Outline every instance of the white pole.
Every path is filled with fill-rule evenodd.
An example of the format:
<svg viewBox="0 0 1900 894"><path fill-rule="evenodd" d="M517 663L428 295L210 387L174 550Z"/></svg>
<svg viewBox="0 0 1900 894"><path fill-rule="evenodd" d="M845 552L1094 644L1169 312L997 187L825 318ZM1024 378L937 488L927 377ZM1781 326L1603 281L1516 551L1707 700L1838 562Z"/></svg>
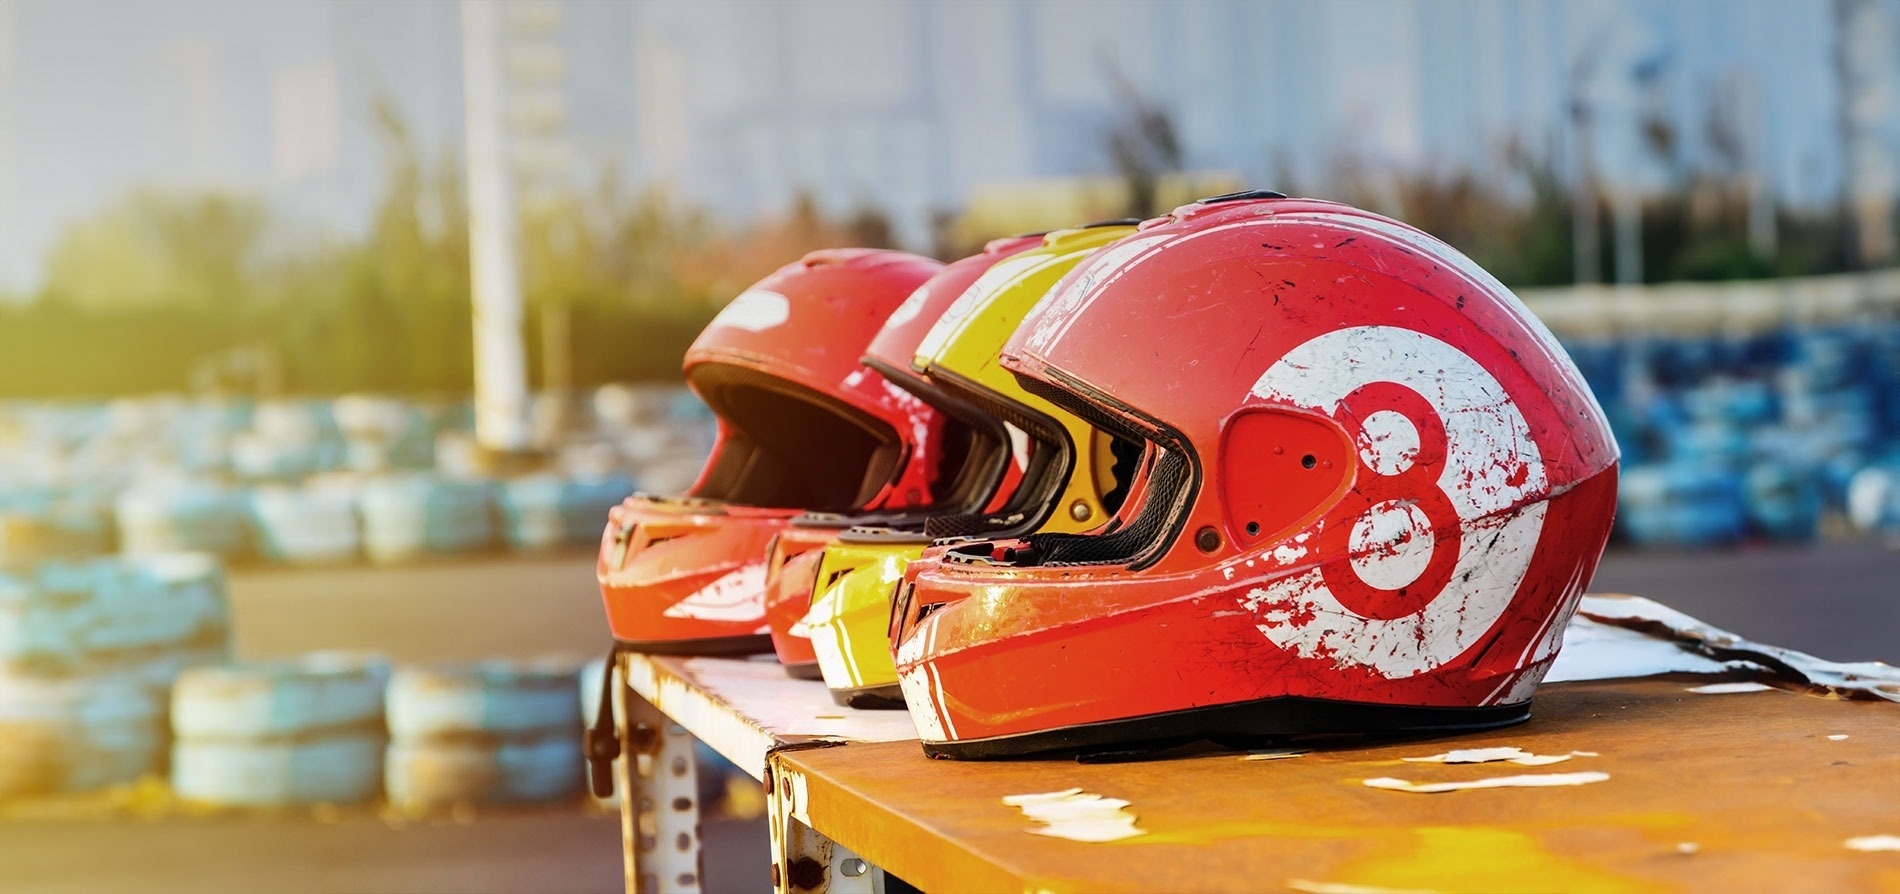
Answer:
<svg viewBox="0 0 1900 894"><path fill-rule="evenodd" d="M483 447L498 451L521 451L529 446L528 400L522 327L522 295L518 256L517 229L504 122L505 95L501 59L501 4L496 0L461 0L467 183L474 341L476 438Z"/></svg>

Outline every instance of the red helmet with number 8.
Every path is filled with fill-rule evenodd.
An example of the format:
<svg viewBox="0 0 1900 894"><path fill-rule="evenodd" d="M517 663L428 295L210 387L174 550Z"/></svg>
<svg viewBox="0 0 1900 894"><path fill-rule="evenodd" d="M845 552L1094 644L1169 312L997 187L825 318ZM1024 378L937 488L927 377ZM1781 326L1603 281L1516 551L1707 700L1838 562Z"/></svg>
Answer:
<svg viewBox="0 0 1900 894"><path fill-rule="evenodd" d="M1488 728L1522 720L1604 548L1614 509L1617 451L1601 410L1560 345L1508 290L1452 247L1398 222L1338 204L1252 191L1190 204L1091 257L1061 282L1008 344L1002 361L1029 388L1100 426L1149 445L1144 473L1112 526L1093 532L965 543L913 564L893 613L893 646L904 695L929 753L968 758L1141 747L1205 738L1233 742L1307 733L1414 732Z"/></svg>

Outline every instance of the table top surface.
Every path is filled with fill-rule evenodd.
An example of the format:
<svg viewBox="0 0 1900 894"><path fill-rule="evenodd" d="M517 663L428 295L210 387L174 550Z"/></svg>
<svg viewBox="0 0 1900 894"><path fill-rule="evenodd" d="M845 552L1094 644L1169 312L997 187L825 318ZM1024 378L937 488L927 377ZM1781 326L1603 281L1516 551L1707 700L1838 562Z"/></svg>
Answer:
<svg viewBox="0 0 1900 894"><path fill-rule="evenodd" d="M803 821L874 864L926 890L1415 892L1420 891L1900 890L1900 836L1900 795L1900 704L1893 704L1895 669L1881 665L1841 665L1744 641L1644 599L1593 596L1584 607L1601 619L1631 613L1668 622L1659 636L1579 617L1549 682L1537 691L1531 721L1515 728L1439 739L1306 745L1302 755L1271 757L1203 748L1128 763L1086 764L1068 760L957 762L925 758L906 712L839 708L821 683L789 678L769 657L748 660L621 655L618 671L629 687L757 779L771 768ZM1130 837L1084 842L1027 815L1004 798L1071 790L1127 803L1108 823ZM1833 680L1838 686L1732 684L1696 692L1711 682L1750 675L1748 662L1725 663L1683 648L1709 640L1801 666L1809 684ZM1572 775L1574 784L1419 793L1367 786L1369 778L1425 784ZM1448 751L1502 747L1560 760L1540 764L1418 762ZM1865 696L1852 701L1815 692Z"/></svg>
<svg viewBox="0 0 1900 894"><path fill-rule="evenodd" d="M1558 683L1538 691L1531 721L1513 729L1424 741L1333 745L1284 759L1246 760L1240 752L1214 752L1121 764L1084 764L1071 761L959 762L927 759L914 742L863 743L782 753L777 767L804 796L803 811L811 825L872 863L926 890L1101 891L1341 891L1900 890L1900 853L1849 849L1847 840L1900 832L1900 706L1880 701L1841 701L1776 689L1707 695L1689 691L1708 677L1669 676L1649 679ZM1142 834L1106 843L1049 838L1005 796L1073 789L1126 800ZM1485 789L1426 794L1370 788L1363 781L1381 776L1431 783L1558 773L1607 773L1603 781L1558 787ZM1514 746L1543 756L1593 752L1548 765L1414 763L1403 759L1491 746Z"/></svg>

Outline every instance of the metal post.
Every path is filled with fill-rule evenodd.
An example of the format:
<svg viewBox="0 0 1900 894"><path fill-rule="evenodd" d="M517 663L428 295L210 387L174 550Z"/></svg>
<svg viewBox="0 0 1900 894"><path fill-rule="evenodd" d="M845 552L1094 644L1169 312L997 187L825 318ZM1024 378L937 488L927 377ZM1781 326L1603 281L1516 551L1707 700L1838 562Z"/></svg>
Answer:
<svg viewBox="0 0 1900 894"><path fill-rule="evenodd" d="M811 827L806 812L806 788L800 775L782 767L775 756L768 763L766 780L769 828L772 850L771 880L774 894L876 894L875 871L866 861Z"/></svg>
<svg viewBox="0 0 1900 894"><path fill-rule="evenodd" d="M624 672L613 681L625 721L622 728L623 758L617 766L617 785L620 795L627 894L700 894L703 882L695 744L693 736L624 684Z"/></svg>
<svg viewBox="0 0 1900 894"><path fill-rule="evenodd" d="M501 59L501 4L496 0L463 0L461 7L465 112L466 160L474 341L476 437L490 451L525 451L529 443L527 383L522 328L522 288L519 273L517 227L503 118L506 100Z"/></svg>

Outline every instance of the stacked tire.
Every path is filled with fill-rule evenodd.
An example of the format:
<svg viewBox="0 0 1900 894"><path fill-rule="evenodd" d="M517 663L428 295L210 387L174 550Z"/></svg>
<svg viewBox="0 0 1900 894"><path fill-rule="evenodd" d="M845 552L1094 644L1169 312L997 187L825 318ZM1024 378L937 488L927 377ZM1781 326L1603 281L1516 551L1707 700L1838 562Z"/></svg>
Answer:
<svg viewBox="0 0 1900 894"><path fill-rule="evenodd" d="M343 488L266 486L256 489L250 497L260 555L269 560L292 564L332 564L353 561L357 557L361 542L355 496Z"/></svg>
<svg viewBox="0 0 1900 894"><path fill-rule="evenodd" d="M321 803L353 804L371 801L381 788L381 756L387 739L383 728L384 694L389 677L388 665L375 657L329 653L288 661L191 670L180 677L172 693L172 774L174 791L183 799L208 804L249 807L291 807Z"/></svg>
<svg viewBox="0 0 1900 894"><path fill-rule="evenodd" d="M515 479L499 487L498 501L505 534L510 546L520 552L548 551L570 546L589 546L597 544L609 510L634 490L633 481L625 476L577 477L564 479L554 474L542 474Z"/></svg>
<svg viewBox="0 0 1900 894"><path fill-rule="evenodd" d="M365 552L372 561L389 563L416 559L426 555L451 555L480 551L493 546L495 538L493 486L486 482L418 475L381 478L364 485L360 493Z"/></svg>
<svg viewBox="0 0 1900 894"><path fill-rule="evenodd" d="M404 810L421 811L464 804L549 801L572 797L581 782L583 771L576 706L578 679L572 664L489 662L468 666L397 669L389 685L386 717L391 739L385 759L385 787L390 803Z"/></svg>
<svg viewBox="0 0 1900 894"><path fill-rule="evenodd" d="M0 576L0 796L81 791L133 781L162 767L165 741L165 691L186 669L226 659L229 625L221 567L202 554L52 563L32 575Z"/></svg>
<svg viewBox="0 0 1900 894"><path fill-rule="evenodd" d="M203 552L229 558L244 554L248 545L248 513L242 496L211 483L199 481L182 481L130 489L118 498L115 509L122 552L147 555L180 552Z"/></svg>

